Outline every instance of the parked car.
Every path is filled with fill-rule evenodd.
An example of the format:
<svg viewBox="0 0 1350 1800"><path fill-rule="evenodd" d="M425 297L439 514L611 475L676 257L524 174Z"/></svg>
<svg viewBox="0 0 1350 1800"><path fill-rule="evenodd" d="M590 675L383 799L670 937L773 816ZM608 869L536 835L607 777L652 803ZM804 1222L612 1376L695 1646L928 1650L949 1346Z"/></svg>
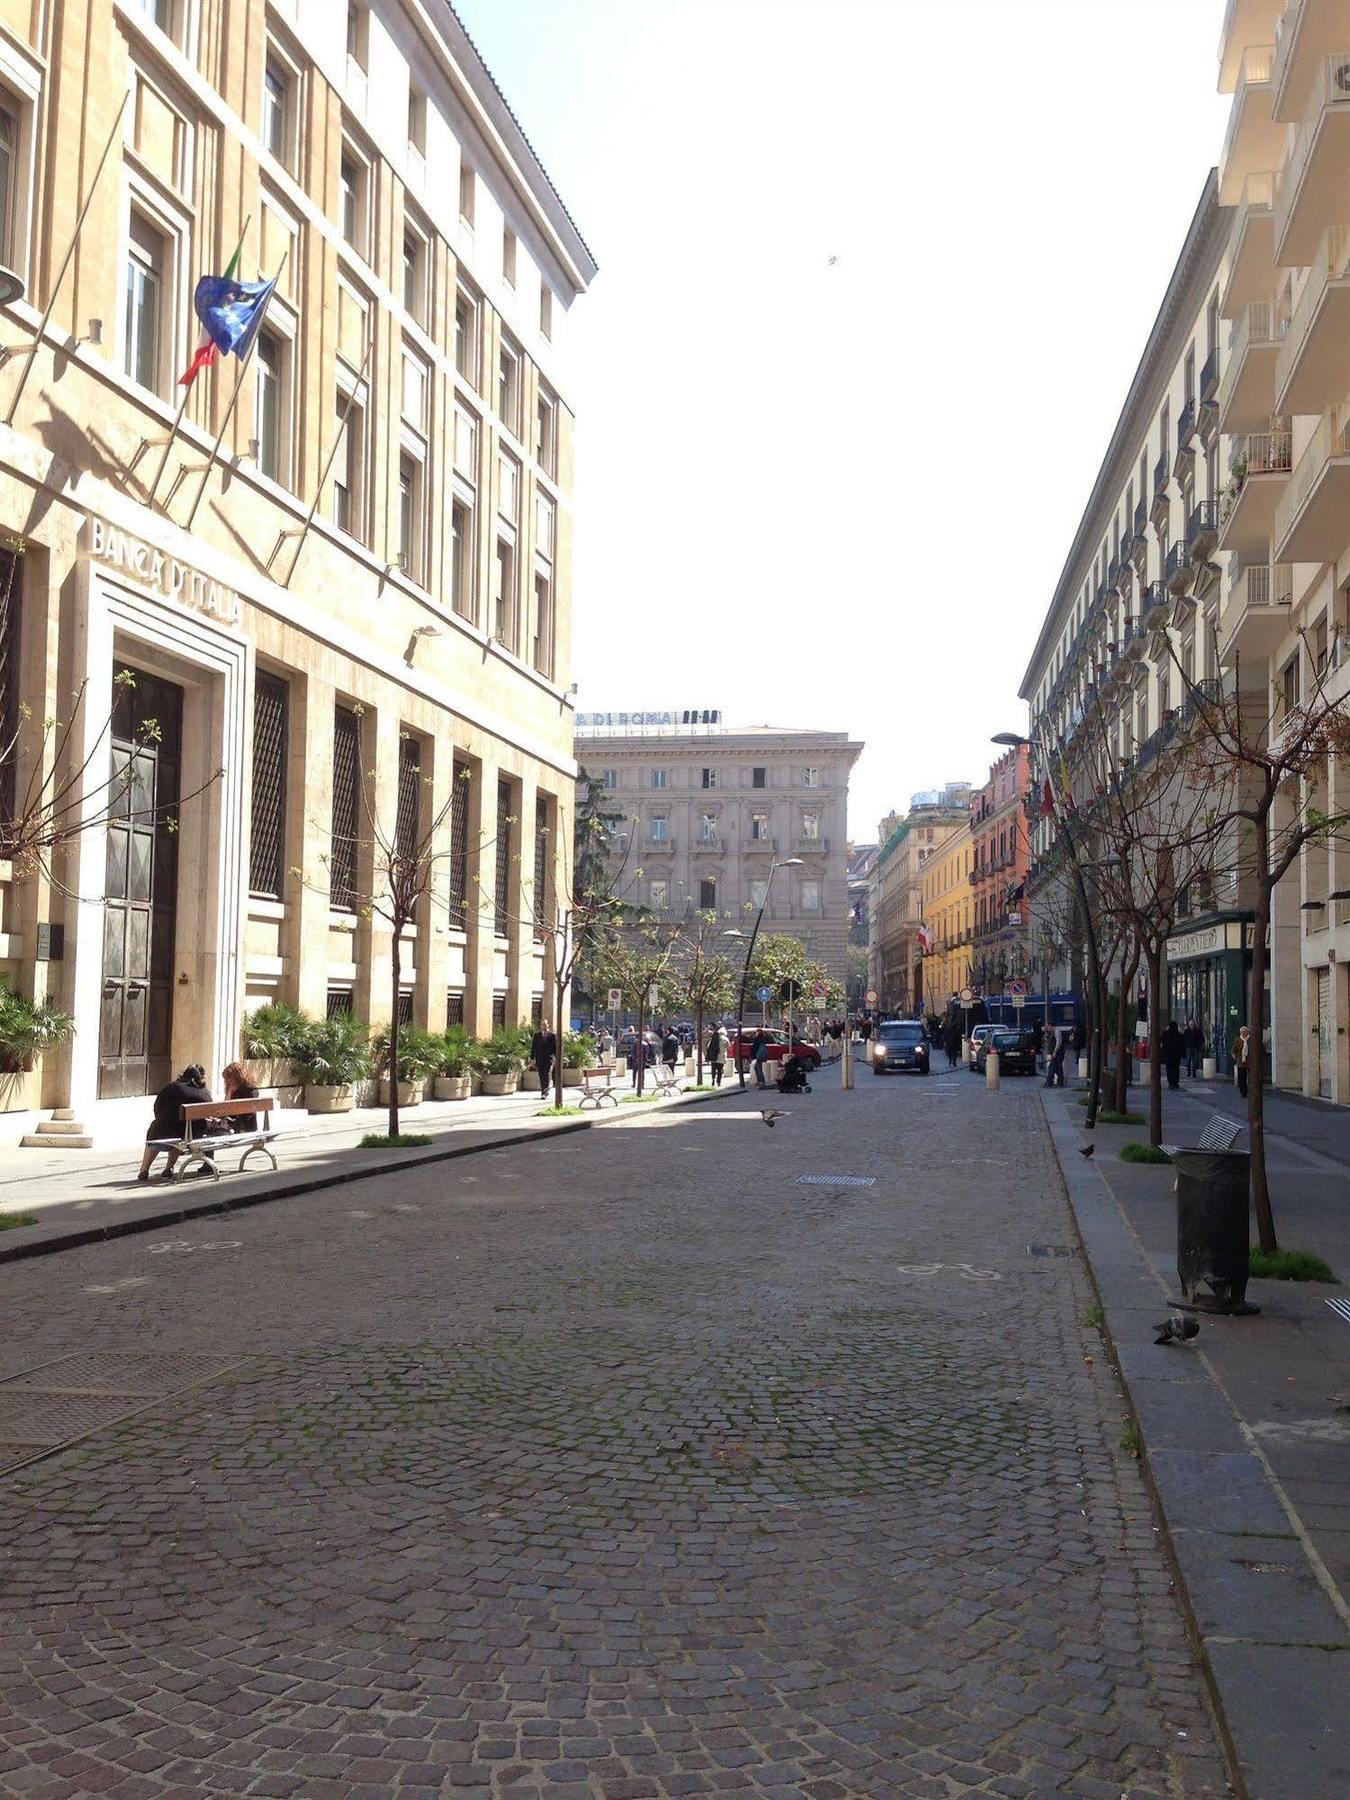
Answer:
<svg viewBox="0 0 1350 1800"><path fill-rule="evenodd" d="M974 1026L971 1030L968 1042L967 1065L973 1072L975 1068L975 1061L980 1043L999 1027L992 1023L982 1023Z"/></svg>
<svg viewBox="0 0 1350 1800"><path fill-rule="evenodd" d="M795 1038L790 1050L810 1069L818 1069L822 1061L820 1047L810 1044L799 1038ZM767 1059L771 1061L783 1060L788 1053L787 1035L779 1031L768 1031ZM744 1039L744 1051L737 1049L741 1040L733 1032L727 1059L734 1065L739 1055L743 1055L747 1064L753 1059L753 1031L746 1031Z"/></svg>
<svg viewBox="0 0 1350 1800"><path fill-rule="evenodd" d="M1036 1074L1036 1059L1034 1035L1031 1031L1017 1028L994 1026L981 1040L975 1056L975 1072L986 1073L988 1052L992 1048L998 1052L1000 1074Z"/></svg>
<svg viewBox="0 0 1350 1800"><path fill-rule="evenodd" d="M879 1024L870 1045L870 1056L874 1074L880 1076L890 1072L914 1072L925 1076L930 1072L929 1047L923 1022L912 1021L885 1021Z"/></svg>

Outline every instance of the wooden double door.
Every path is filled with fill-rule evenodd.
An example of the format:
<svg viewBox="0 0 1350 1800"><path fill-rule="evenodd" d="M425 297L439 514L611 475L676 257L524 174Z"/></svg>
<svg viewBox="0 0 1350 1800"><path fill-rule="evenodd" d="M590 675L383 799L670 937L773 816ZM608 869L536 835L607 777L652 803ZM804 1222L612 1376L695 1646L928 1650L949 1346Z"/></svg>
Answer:
<svg viewBox="0 0 1350 1800"><path fill-rule="evenodd" d="M178 865L177 815L180 792L183 689L158 677L121 667L113 685L111 708L111 784L109 788L100 1037L99 1099L153 1094L170 1079Z"/></svg>

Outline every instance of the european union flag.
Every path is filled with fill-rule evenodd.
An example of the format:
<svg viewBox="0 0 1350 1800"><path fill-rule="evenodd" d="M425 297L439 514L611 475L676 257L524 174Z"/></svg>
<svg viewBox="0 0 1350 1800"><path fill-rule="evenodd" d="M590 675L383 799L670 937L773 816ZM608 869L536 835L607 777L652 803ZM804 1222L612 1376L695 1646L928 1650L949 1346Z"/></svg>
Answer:
<svg viewBox="0 0 1350 1800"><path fill-rule="evenodd" d="M194 295L194 309L210 339L222 354L234 354L242 360L247 357L273 291L276 279L254 282L242 282L229 277L204 276L198 282Z"/></svg>

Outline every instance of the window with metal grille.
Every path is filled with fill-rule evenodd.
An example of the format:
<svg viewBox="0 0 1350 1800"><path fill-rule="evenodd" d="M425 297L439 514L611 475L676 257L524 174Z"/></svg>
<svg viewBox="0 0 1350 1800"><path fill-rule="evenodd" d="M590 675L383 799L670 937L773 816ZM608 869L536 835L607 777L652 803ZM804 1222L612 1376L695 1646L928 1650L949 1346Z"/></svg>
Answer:
<svg viewBox="0 0 1350 1800"><path fill-rule="evenodd" d="M349 988L330 987L327 992L326 1013L327 1018L332 1019L353 1013L353 1003L353 991Z"/></svg>
<svg viewBox="0 0 1350 1800"><path fill-rule="evenodd" d="M20 558L12 552L0 553L0 827L12 824L15 801L15 766L14 743L19 717L18 709L21 572Z"/></svg>
<svg viewBox="0 0 1350 1800"><path fill-rule="evenodd" d="M492 1010L492 1024L494 1030L503 1029L506 1024L506 996L498 995L493 997Z"/></svg>
<svg viewBox="0 0 1350 1800"><path fill-rule="evenodd" d="M542 942L551 923L548 875L548 853L550 838L550 797L540 791L536 798L536 818L532 905L533 937L535 942Z"/></svg>
<svg viewBox="0 0 1350 1800"><path fill-rule="evenodd" d="M543 996L534 996L531 1005L531 1022L536 1029L541 1026L543 1014Z"/></svg>
<svg viewBox="0 0 1350 1800"><path fill-rule="evenodd" d="M400 1030L411 1027L413 1023L414 996L411 989L401 989L398 998L398 1022Z"/></svg>
<svg viewBox="0 0 1350 1800"><path fill-rule="evenodd" d="M494 930L499 937L509 934L509 910L513 832L511 813L511 783L507 780L499 780L497 801Z"/></svg>
<svg viewBox="0 0 1350 1800"><path fill-rule="evenodd" d="M467 922L468 840L468 821L471 780L470 764L456 759L454 766L451 818L451 835L448 904L448 921L452 929L465 930Z"/></svg>
<svg viewBox="0 0 1350 1800"><path fill-rule="evenodd" d="M259 671L255 679L250 858L250 890L256 894L281 899L285 867L284 836L288 717L288 684L278 677Z"/></svg>
<svg viewBox="0 0 1350 1800"><path fill-rule="evenodd" d="M417 741L405 736L399 740L399 766L395 844L397 854L404 858L415 858L419 850L421 805L421 751Z"/></svg>
<svg viewBox="0 0 1350 1800"><path fill-rule="evenodd" d="M454 1026L463 1026L465 1017L464 994L460 992L450 992L447 996L446 1024L447 1030Z"/></svg>
<svg viewBox="0 0 1350 1800"><path fill-rule="evenodd" d="M360 795L360 720L350 708L339 706L335 709L330 860L330 905L341 908L353 908L356 903L357 862L357 831Z"/></svg>

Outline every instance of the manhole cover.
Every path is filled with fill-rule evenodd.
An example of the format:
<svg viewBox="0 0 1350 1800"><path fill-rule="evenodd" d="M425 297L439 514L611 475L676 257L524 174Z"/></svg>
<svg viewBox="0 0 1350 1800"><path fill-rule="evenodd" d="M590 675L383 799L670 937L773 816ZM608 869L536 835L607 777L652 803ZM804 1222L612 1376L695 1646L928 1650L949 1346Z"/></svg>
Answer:
<svg viewBox="0 0 1350 1800"><path fill-rule="evenodd" d="M843 1175L813 1174L802 1174L797 1179L798 1184L815 1185L834 1187L844 1187L863 1188L875 1185L875 1178Z"/></svg>
<svg viewBox="0 0 1350 1800"><path fill-rule="evenodd" d="M90 1431L119 1417L136 1403L133 1397L114 1395L71 1395L7 1386L0 1390L0 1441L39 1446L53 1446Z"/></svg>
<svg viewBox="0 0 1350 1800"><path fill-rule="evenodd" d="M1025 1247L1025 1251L1028 1256L1036 1258L1049 1258L1060 1259L1071 1258L1075 1253L1070 1248L1059 1246L1036 1244L1029 1243Z"/></svg>
<svg viewBox="0 0 1350 1800"><path fill-rule="evenodd" d="M0 1387L0 1395L15 1386L72 1394L115 1394L154 1397L207 1378L227 1367L218 1358L157 1353L92 1352L75 1354L10 1377Z"/></svg>

